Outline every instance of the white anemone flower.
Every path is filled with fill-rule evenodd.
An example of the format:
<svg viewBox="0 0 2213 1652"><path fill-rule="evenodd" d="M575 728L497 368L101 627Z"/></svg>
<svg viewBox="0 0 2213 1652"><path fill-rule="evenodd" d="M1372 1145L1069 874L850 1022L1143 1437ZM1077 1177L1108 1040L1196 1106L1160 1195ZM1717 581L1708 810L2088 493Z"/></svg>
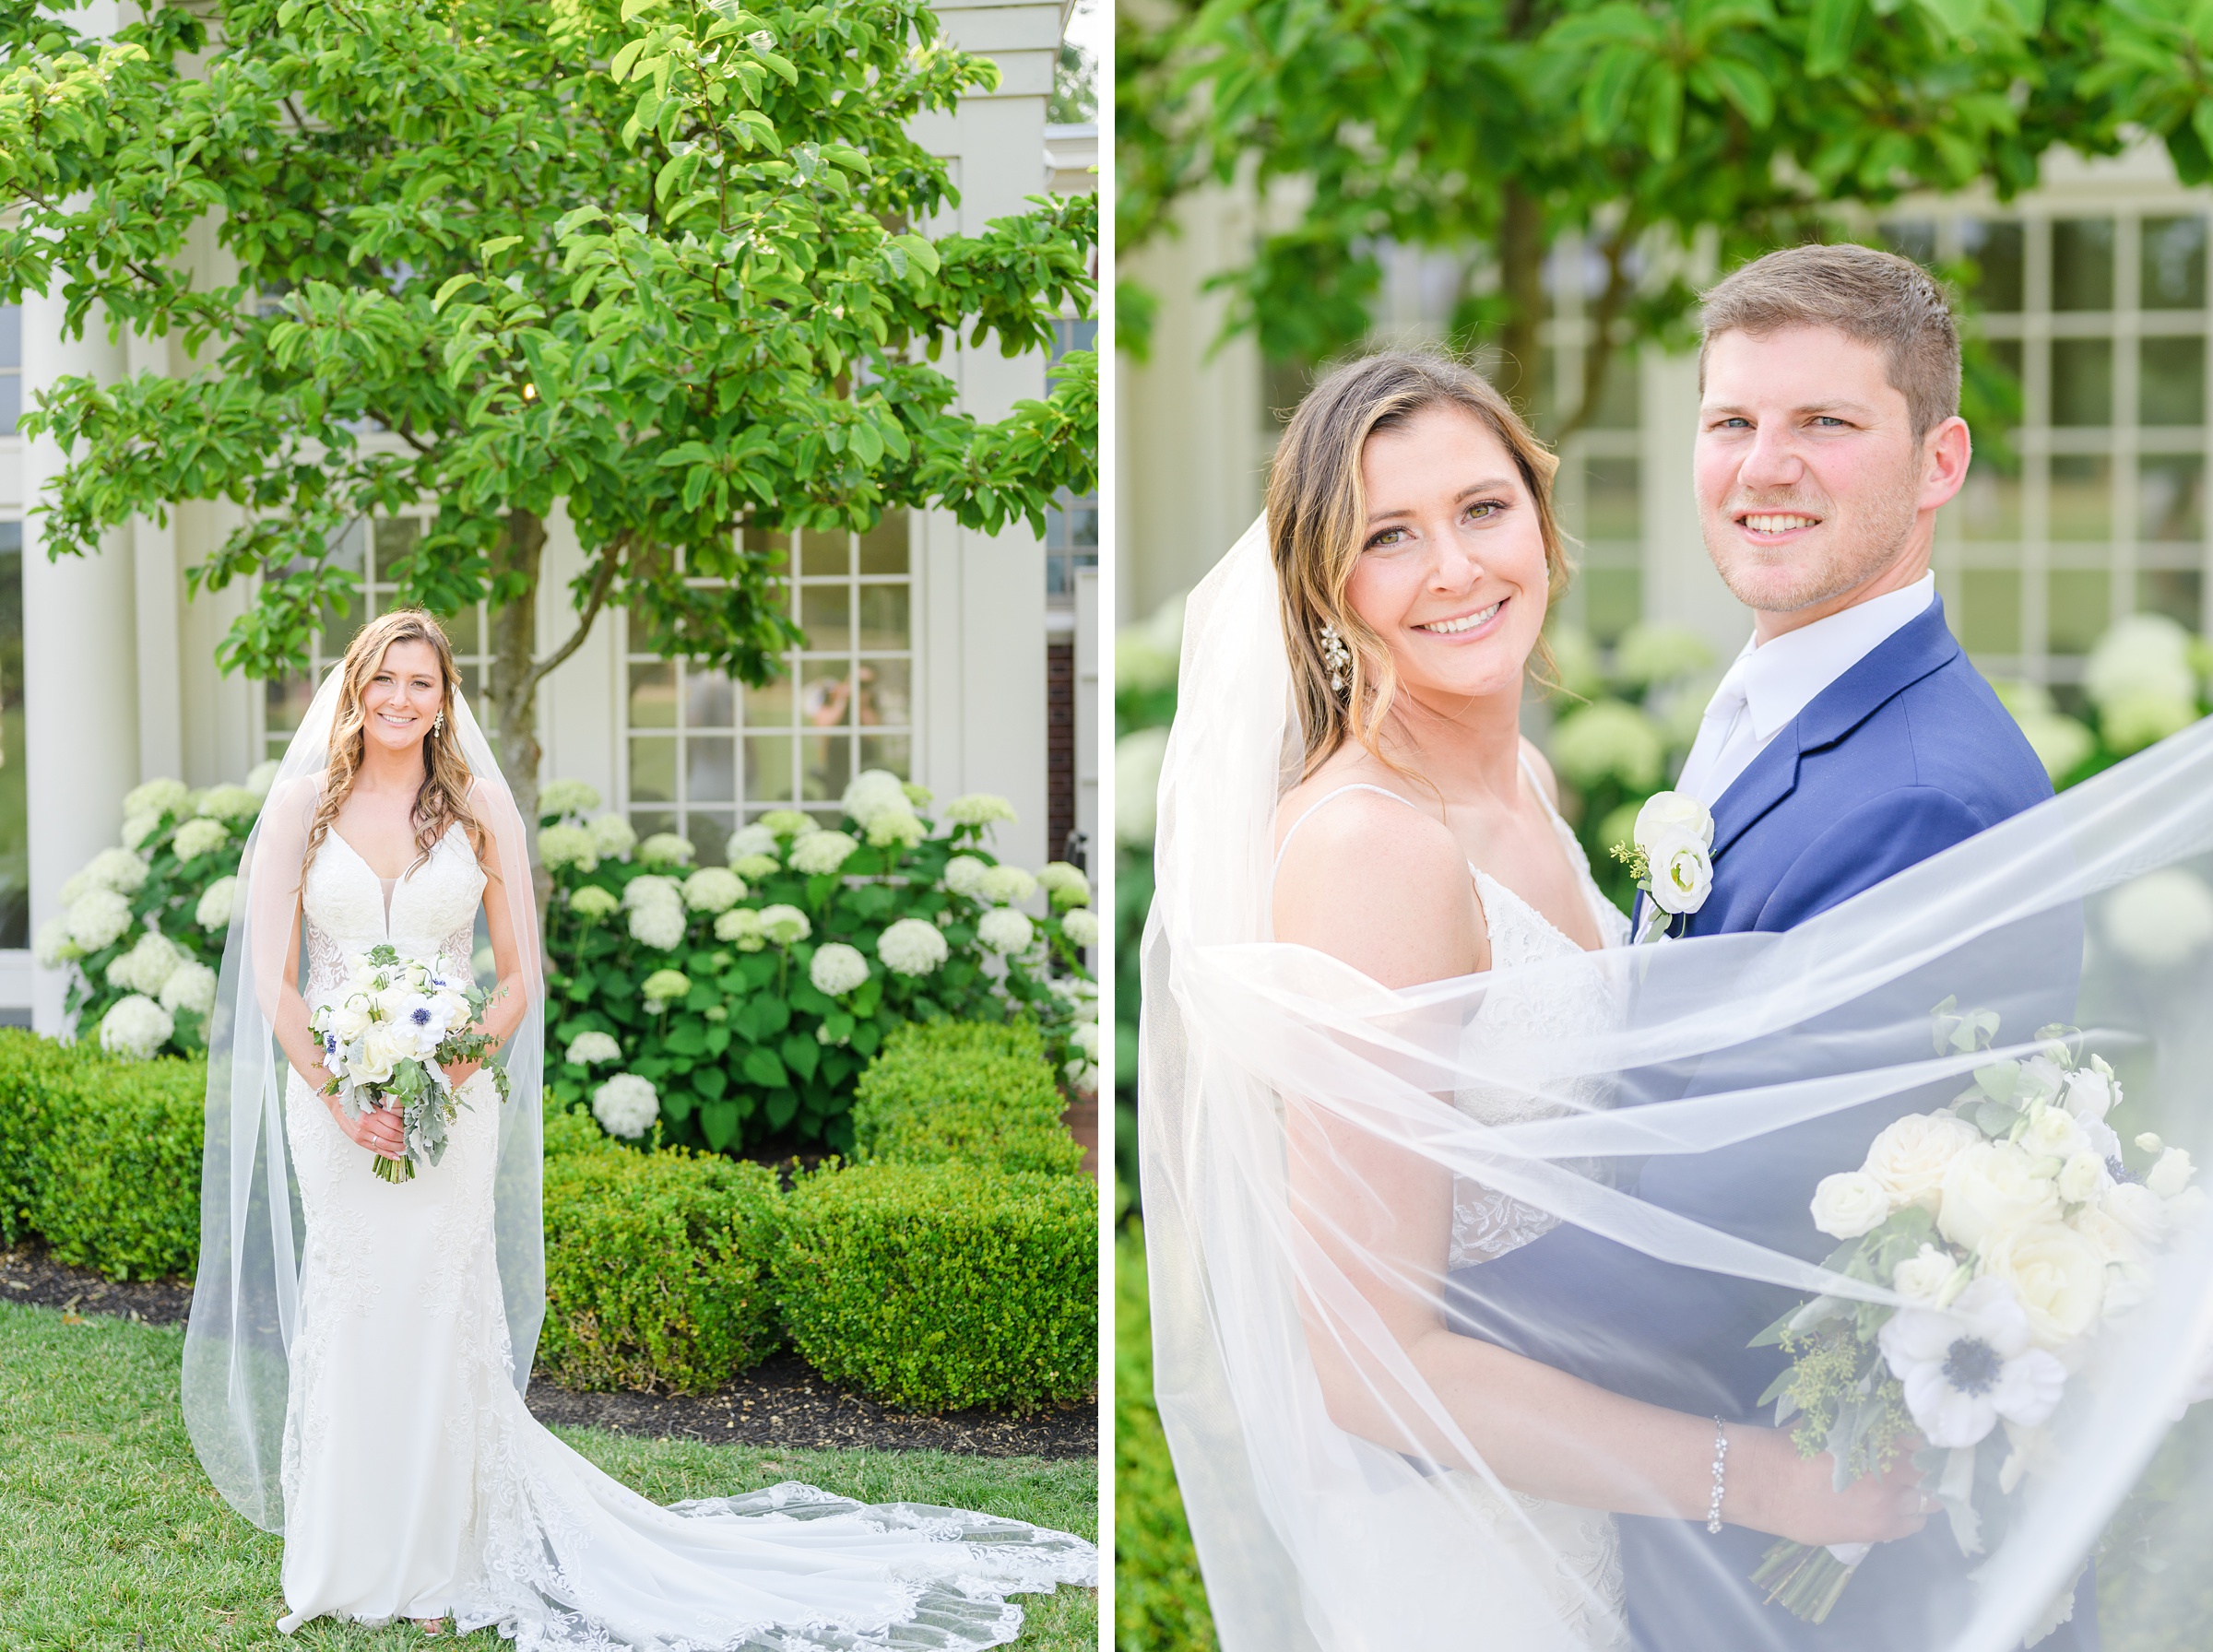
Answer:
<svg viewBox="0 0 2213 1652"><path fill-rule="evenodd" d="M877 953L888 969L900 975L917 976L930 973L948 960L949 948L944 937L935 925L924 919L907 918L896 921L884 930L877 941Z"/></svg>
<svg viewBox="0 0 2213 1652"><path fill-rule="evenodd" d="M810 963L810 978L816 989L832 997L839 997L857 989L867 982L870 974L866 960L858 950L845 943L832 942L818 949Z"/></svg>
<svg viewBox="0 0 2213 1652"><path fill-rule="evenodd" d="M100 1023L99 1037L102 1049L134 1059L149 1059L174 1033L173 1017L153 999L138 993L120 998L108 1011Z"/></svg>
<svg viewBox="0 0 2213 1652"><path fill-rule="evenodd" d="M608 1080L595 1092L592 1106L594 1115L611 1135L632 1139L644 1136L658 1117L657 1092L648 1080L634 1074L619 1074Z"/></svg>
<svg viewBox="0 0 2213 1652"><path fill-rule="evenodd" d="M1018 910L1002 907L987 912L978 923L978 938L988 948L1004 954L1018 954L1027 950L1034 941L1034 928L1031 919Z"/></svg>
<svg viewBox="0 0 2213 1652"><path fill-rule="evenodd" d="M2052 1416L2064 1392L2066 1371L2055 1356L2033 1346L2028 1316L2006 1280L1986 1276L1965 1288L1947 1310L1902 1307L1878 1332L1878 1344L1903 1388L1910 1413L1931 1446L1943 1449L1972 1446L1989 1434L2000 1418L2024 1427L2039 1426Z"/></svg>
<svg viewBox="0 0 2213 1652"><path fill-rule="evenodd" d="M195 920L201 927L211 931L227 929L231 921L237 883L236 876L226 876L212 882L202 894L195 907Z"/></svg>
<svg viewBox="0 0 2213 1652"><path fill-rule="evenodd" d="M619 1043L609 1034L593 1030L579 1034L569 1043L565 1058L571 1064L584 1066L622 1059Z"/></svg>

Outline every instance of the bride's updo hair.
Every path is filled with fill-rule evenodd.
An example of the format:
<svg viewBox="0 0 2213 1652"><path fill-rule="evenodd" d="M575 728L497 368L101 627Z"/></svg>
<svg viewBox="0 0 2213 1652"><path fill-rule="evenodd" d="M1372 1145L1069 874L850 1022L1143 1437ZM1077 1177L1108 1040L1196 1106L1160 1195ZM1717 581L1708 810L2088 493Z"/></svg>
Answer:
<svg viewBox="0 0 2213 1652"><path fill-rule="evenodd" d="M1396 677L1388 645L1350 607L1343 595L1365 540L1366 509L1362 463L1367 442L1376 431L1403 428L1415 415L1434 407L1458 408L1487 426L1510 455L1534 503L1548 571L1548 600L1556 600L1568 585L1568 565L1553 507L1551 486L1558 464L1502 395L1476 372L1443 352L1393 350L1354 360L1331 371L1316 384L1295 411L1273 458L1266 501L1266 522L1282 597L1283 621L1305 745L1302 779L1352 737L1374 752L1395 693ZM1352 656L1342 693L1331 687L1331 668L1322 651L1324 624L1331 625Z"/></svg>
<svg viewBox="0 0 2213 1652"><path fill-rule="evenodd" d="M341 680L330 738L329 755L302 861L302 873L313 861L350 793L363 761L365 742L364 693L392 644L416 642L427 643L436 655L443 684L444 726L426 733L423 743L424 776L414 808L415 842L420 855L408 872L420 867L452 827L460 824L480 854L483 832L467 804L473 777L460 745L454 701L460 681L450 643L435 618L422 609L395 609L369 622L353 639L339 667Z"/></svg>

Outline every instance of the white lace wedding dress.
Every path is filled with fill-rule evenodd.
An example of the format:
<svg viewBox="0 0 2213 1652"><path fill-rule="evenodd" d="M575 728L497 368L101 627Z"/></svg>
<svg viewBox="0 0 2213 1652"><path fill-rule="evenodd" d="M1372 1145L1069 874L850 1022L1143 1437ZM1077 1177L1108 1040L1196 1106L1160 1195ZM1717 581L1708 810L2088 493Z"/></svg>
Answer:
<svg viewBox="0 0 2213 1652"><path fill-rule="evenodd" d="M401 1186L385 1183L296 1074L290 1075L285 1120L307 1222L280 1469L285 1509L284 1631L321 1615L367 1622L451 1616L463 1630L492 1624L525 1648L638 1648L659 1652L844 1652L875 1647L964 1652L1013 1640L1023 1617L1006 1594L1096 1583L1096 1551L1080 1539L989 1516L912 1504L866 1506L793 1482L728 1497L658 1507L596 1469L532 1419L516 1390L494 1252L493 1185L501 1104L487 1081L456 1125L443 1162ZM465 972L485 879L457 826L411 876L388 885L335 832L326 836L302 885L312 1009L345 986L350 958L384 941Z"/></svg>
<svg viewBox="0 0 2213 1652"><path fill-rule="evenodd" d="M1618 1540L1613 1516L1497 1488L1477 1474L1453 1469L1444 1474L1457 1493L1450 1506L1470 1522L1485 1544L1518 1554L1530 1575L1542 1580L1556 1616L1579 1644L1599 1652L1628 1647ZM1586 956L1582 948L1513 891L1473 865L1469 866L1487 926L1493 975L1499 976L1462 1036L1474 1043L1509 1024L1518 1035L1573 1037L1604 1025L1619 1014L1604 980L1594 967L1578 974L1574 986L1563 992L1557 973L1548 972L1542 991L1517 985L1516 970ZM1460 1269L1505 1254L1547 1233L1558 1220L1469 1178L1456 1180L1449 1266ZM1600 893L1581 846L1524 761L1523 773L1546 811L1592 917L1604 949L1630 944L1630 920ZM1509 1124L1563 1113L1566 1104L1535 1102L1521 1092L1462 1090L1454 1096L1456 1107L1486 1124ZM1367 790L1414 806L1387 788L1353 784L1317 799L1284 836L1283 844L1315 810L1345 793ZM1482 1626L1471 1626L1470 1650L1487 1645ZM1568 1165L1596 1174L1601 1167Z"/></svg>

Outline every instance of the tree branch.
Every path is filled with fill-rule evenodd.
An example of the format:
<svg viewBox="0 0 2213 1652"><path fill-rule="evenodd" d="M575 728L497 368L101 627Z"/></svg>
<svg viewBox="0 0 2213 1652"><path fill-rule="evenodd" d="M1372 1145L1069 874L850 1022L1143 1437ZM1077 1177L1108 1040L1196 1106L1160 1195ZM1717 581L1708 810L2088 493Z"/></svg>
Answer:
<svg viewBox="0 0 2213 1652"><path fill-rule="evenodd" d="M1621 223L1604 246L1608 273L1606 285L1591 314L1591 332L1583 350L1580 401L1573 413L1548 434L1555 447L1583 428L1595 414L1615 349L1613 327L1631 296L1635 282L1627 266L1627 255L1638 227L1633 216L1626 213Z"/></svg>
<svg viewBox="0 0 2213 1652"><path fill-rule="evenodd" d="M586 640L607 599L621 560L621 553L629 544L632 537L625 533L609 541L601 553L600 565L577 628L561 647L534 666L529 677L527 691L533 695L539 682L573 655Z"/></svg>

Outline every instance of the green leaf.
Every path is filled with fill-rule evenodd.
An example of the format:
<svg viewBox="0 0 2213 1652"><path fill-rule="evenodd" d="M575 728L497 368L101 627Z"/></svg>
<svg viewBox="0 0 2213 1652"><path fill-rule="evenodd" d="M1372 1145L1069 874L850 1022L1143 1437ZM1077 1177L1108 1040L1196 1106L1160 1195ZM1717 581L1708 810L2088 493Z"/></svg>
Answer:
<svg viewBox="0 0 2213 1652"><path fill-rule="evenodd" d="M1848 61L1851 44L1859 16L1860 0L1815 0L1809 24L1805 65L1807 75L1817 78L1839 72Z"/></svg>
<svg viewBox="0 0 2213 1652"><path fill-rule="evenodd" d="M728 1077L718 1067L704 1066L694 1070L692 1076L692 1087L703 1096L710 1100L721 1097L727 1092Z"/></svg>
<svg viewBox="0 0 2213 1652"><path fill-rule="evenodd" d="M453 296L469 285L479 281L479 277L473 273L464 272L452 277L442 285L433 301L433 313L441 312Z"/></svg>
<svg viewBox="0 0 2213 1652"><path fill-rule="evenodd" d="M893 238L893 243L902 249L909 259L933 277L940 273L941 262L937 249L929 240L917 234L905 233Z"/></svg>
<svg viewBox="0 0 2213 1652"><path fill-rule="evenodd" d="M665 0L625 0L621 14L621 21L626 25L639 16L662 5Z"/></svg>
<svg viewBox="0 0 2213 1652"><path fill-rule="evenodd" d="M1580 112L1592 138L1602 141L1610 136L1625 119L1637 84L1652 60L1648 48L1623 43L1610 46L1600 53L1583 82L1580 97Z"/></svg>
<svg viewBox="0 0 2213 1652"><path fill-rule="evenodd" d="M478 249L479 259L488 262L500 253L522 242L525 238L519 235L508 235L491 239L481 243Z"/></svg>
<svg viewBox="0 0 2213 1652"><path fill-rule="evenodd" d="M822 1048L811 1034L793 1032L786 1035L778 1047L787 1066L803 1080L811 1080L814 1077Z"/></svg>
<svg viewBox="0 0 2213 1652"><path fill-rule="evenodd" d="M748 1050L741 1064L741 1071L750 1082L764 1088L779 1086L787 1082L787 1074L783 1064L773 1051L756 1044Z"/></svg>
<svg viewBox="0 0 2213 1652"><path fill-rule="evenodd" d="M631 41L619 50L609 65L609 76L615 83L620 84L629 78L632 67L636 64L639 55L649 42L647 38L642 37Z"/></svg>
<svg viewBox="0 0 2213 1652"><path fill-rule="evenodd" d="M720 1152L729 1146L736 1137L740 1121L740 1109L732 1101L718 1101L703 1103L699 1110L701 1131L711 1150Z"/></svg>
<svg viewBox="0 0 2213 1652"><path fill-rule="evenodd" d="M1722 95L1755 129L1763 130L1772 123L1775 112L1774 98L1765 77L1750 65L1735 58L1718 55L1706 59L1702 66Z"/></svg>

